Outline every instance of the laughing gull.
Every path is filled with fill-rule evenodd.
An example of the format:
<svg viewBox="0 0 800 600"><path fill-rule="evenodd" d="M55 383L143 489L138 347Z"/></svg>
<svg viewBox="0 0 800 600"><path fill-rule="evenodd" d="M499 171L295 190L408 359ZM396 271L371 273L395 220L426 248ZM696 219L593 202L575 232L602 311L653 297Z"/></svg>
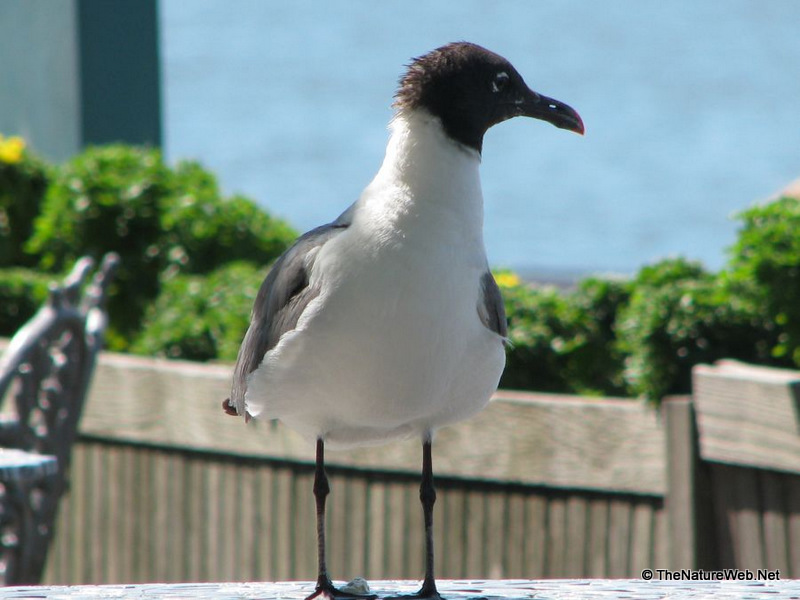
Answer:
<svg viewBox="0 0 800 600"><path fill-rule="evenodd" d="M516 116L529 116L581 134L585 129L577 112L565 104L531 91L509 61L473 43L451 43L413 60L399 84L385 157L378 173L356 201L334 221L306 233L277 260L261 286L237 360L230 398L223 403L227 413L279 420L316 442L316 469L313 489L316 501L319 573L315 591L310 597L357 597L333 587L325 563L325 500L330 490L324 468L324 447L382 443L392 439L419 436L424 446L420 498L424 515L426 560L424 581L417 597L439 598L434 577L432 512L435 500L431 453L432 436L439 427L470 417L484 407L495 390L505 364L506 317L500 292L488 266L483 239L483 199L479 176L483 136L491 126Z"/></svg>

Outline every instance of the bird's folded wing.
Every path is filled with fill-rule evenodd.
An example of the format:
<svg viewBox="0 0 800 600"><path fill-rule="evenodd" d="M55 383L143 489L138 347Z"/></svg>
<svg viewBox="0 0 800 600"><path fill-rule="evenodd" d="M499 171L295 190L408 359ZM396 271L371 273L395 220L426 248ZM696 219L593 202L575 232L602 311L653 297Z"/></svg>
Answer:
<svg viewBox="0 0 800 600"><path fill-rule="evenodd" d="M503 300L498 286L489 268L481 277L481 291L477 308L479 317L484 326L493 331L502 337L507 339L507 326L506 315Z"/></svg>
<svg viewBox="0 0 800 600"><path fill-rule="evenodd" d="M282 335L295 328L300 317L310 302L320 294L319 286L310 285L310 271L317 254L322 246L350 226L350 209L333 222L316 228L301 236L275 263L261 286L254 304L250 325L240 348L234 373L231 396L224 404L227 412L241 415L245 413L245 397L248 375L258 368L267 352L277 344Z"/></svg>

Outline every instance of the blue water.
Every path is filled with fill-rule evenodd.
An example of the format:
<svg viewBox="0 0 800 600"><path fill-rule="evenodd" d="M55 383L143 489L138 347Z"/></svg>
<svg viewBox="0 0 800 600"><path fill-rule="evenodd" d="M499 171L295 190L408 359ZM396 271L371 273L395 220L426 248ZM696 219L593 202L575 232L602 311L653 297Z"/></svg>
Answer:
<svg viewBox="0 0 800 600"><path fill-rule="evenodd" d="M382 161L391 99L399 75L410 58L452 40L475 41L509 58L533 89L569 103L581 113L588 129L584 138L533 120L513 120L490 130L485 141L482 174L486 204L485 237L490 263L531 272L606 270L628 272L664 256L682 255L701 260L712 270L720 267L736 232L732 214L777 192L800 174L800 3L793 0L670 0L559 1L461 0L457 2L204 0L161 0L166 152L169 159L198 158L217 173L226 192L243 192L303 231L333 218L358 196Z"/></svg>

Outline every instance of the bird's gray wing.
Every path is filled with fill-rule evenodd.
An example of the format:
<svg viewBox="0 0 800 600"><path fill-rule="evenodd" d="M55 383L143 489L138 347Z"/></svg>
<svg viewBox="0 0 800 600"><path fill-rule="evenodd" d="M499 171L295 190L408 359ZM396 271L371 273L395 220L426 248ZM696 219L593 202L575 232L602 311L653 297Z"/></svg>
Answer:
<svg viewBox="0 0 800 600"><path fill-rule="evenodd" d="M479 317L484 326L504 338L507 338L507 324L505 310L503 300L498 286L490 270L487 269L481 277L480 282L480 294L477 308Z"/></svg>
<svg viewBox="0 0 800 600"><path fill-rule="evenodd" d="M319 286L310 285L309 276L311 268L320 248L331 239L343 231L350 225L351 207L334 222L315 228L302 236L276 261L259 289L252 312L250 325L239 350L233 378L231 398L222 403L227 414L245 414L245 397L248 376L258 368L267 352L275 346L282 335L296 327L299 318L310 302L320 294Z"/></svg>

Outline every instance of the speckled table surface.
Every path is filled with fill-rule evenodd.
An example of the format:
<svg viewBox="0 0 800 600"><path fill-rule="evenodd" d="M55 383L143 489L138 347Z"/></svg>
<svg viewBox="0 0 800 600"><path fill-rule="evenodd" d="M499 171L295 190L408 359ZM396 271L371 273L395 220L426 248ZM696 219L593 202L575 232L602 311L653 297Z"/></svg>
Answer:
<svg viewBox="0 0 800 600"><path fill-rule="evenodd" d="M571 599L606 600L611 598L648 600L717 598L734 600L761 599L779 600L800 598L800 580L757 581L737 580L689 581L668 581L655 579L651 581L630 580L441 580L438 588L444 598L454 600L477 599L527 599L556 600ZM280 582L276 583L242 583L162 584L90 586L33 586L0 588L0 598L93 599L141 599L162 598L171 600L212 598L217 600L272 599L304 599L313 589L313 582ZM413 581L374 581L370 583L371 591L381 597L416 592L420 583Z"/></svg>
<svg viewBox="0 0 800 600"><path fill-rule="evenodd" d="M14 481L27 480L53 474L58 470L57 461L54 456L35 454L16 449L0 448L0 481Z"/></svg>

